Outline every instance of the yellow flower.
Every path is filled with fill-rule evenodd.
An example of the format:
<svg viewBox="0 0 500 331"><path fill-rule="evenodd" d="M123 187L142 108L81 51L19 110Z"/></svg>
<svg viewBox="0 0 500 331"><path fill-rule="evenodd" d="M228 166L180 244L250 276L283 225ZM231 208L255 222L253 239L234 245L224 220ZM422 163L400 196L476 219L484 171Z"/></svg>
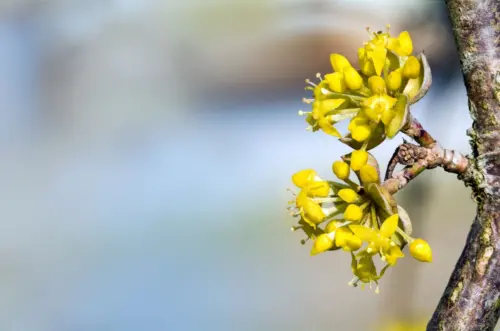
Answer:
<svg viewBox="0 0 500 331"><path fill-rule="evenodd" d="M372 258L370 255L362 255L358 262L353 254L352 257L351 268L355 278L350 284L357 287L357 282L360 281L364 283L371 283L372 281L376 283L381 278L378 274ZM376 291L378 294L378 289Z"/></svg>
<svg viewBox="0 0 500 331"><path fill-rule="evenodd" d="M379 252L382 254L389 251L392 242L391 237L395 233L398 223L398 214L394 214L386 219L379 230L378 230L361 225L349 225L349 227L353 232L353 233L364 241L368 242L369 244L367 251L368 254L375 254Z"/></svg>
<svg viewBox="0 0 500 331"><path fill-rule="evenodd" d="M400 56L410 56L413 51L413 45L409 32L405 31L402 31L397 38L389 38L387 44L387 48L395 53Z"/></svg>
<svg viewBox="0 0 500 331"><path fill-rule="evenodd" d="M364 110L364 114L373 121L377 123L381 120L385 113L389 112L392 113L392 109L395 105L398 99L390 97L386 94L383 95L375 95L363 101Z"/></svg>
<svg viewBox="0 0 500 331"><path fill-rule="evenodd" d="M325 75L317 74L320 83L316 83L306 80L310 86L306 88L313 91L314 99L304 99L304 103L313 103L312 112L299 111L299 115L307 115L306 120L310 125L307 129L314 132L321 130L328 134L336 137L351 147L357 150L367 150L373 148L388 138L393 138L404 126L409 118L408 114L409 106L423 97L430 86L431 80L428 64L423 54L418 58L411 55L413 48L411 37L407 31L400 33L398 37L391 37L388 27L386 32L373 33L369 31L370 39L358 51L359 70L355 69L343 55L331 53L330 60L334 71ZM337 123L346 119L351 119L348 129L350 134L344 135L335 127ZM343 100L329 108L318 102L326 101L326 104L332 104L334 100ZM407 97L399 108L395 109L397 105L396 100L403 96Z"/></svg>
<svg viewBox="0 0 500 331"><path fill-rule="evenodd" d="M335 161L332 166L333 173L340 179L343 180L349 178L350 172L349 165L346 163L342 161Z"/></svg>
<svg viewBox="0 0 500 331"><path fill-rule="evenodd" d="M412 256L419 261L424 262L432 262L432 251L429 245L425 240L418 238L417 238L410 243L409 249Z"/></svg>
<svg viewBox="0 0 500 331"><path fill-rule="evenodd" d="M392 266L396 264L398 258L403 258L404 256L399 246L391 246L388 251L384 256L385 260L388 264Z"/></svg>

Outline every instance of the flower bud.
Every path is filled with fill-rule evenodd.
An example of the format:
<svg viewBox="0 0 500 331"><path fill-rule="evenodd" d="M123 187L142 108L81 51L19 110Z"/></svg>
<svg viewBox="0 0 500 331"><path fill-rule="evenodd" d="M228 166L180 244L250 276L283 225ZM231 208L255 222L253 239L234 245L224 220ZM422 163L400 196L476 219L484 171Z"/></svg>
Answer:
<svg viewBox="0 0 500 331"><path fill-rule="evenodd" d="M320 205L308 197L307 199L304 199L302 207L302 212L301 214L304 219L305 223L306 222L314 228L319 224L322 222L326 215L324 214L323 210Z"/></svg>
<svg viewBox="0 0 500 331"><path fill-rule="evenodd" d="M348 203L354 203L360 199L360 197L354 190L350 189L342 189L337 192L338 196L343 200Z"/></svg>
<svg viewBox="0 0 500 331"><path fill-rule="evenodd" d="M360 176L361 180L364 184L371 183L376 183L379 181L379 177L377 171L373 166L366 164L360 170Z"/></svg>
<svg viewBox="0 0 500 331"><path fill-rule="evenodd" d="M316 174L316 172L312 169L305 169L307 170L302 170L298 172L292 176L292 181L297 187L301 188L305 186L315 178Z"/></svg>
<svg viewBox="0 0 500 331"><path fill-rule="evenodd" d="M398 214L394 214L387 218L383 223L380 228L380 234L385 237L391 237L395 232L397 228L399 219L399 215Z"/></svg>
<svg viewBox="0 0 500 331"><path fill-rule="evenodd" d="M330 185L325 181L320 181L316 182L311 182L303 189L307 191L310 196L319 197L326 197L329 195L330 191Z"/></svg>
<svg viewBox="0 0 500 331"><path fill-rule="evenodd" d="M344 213L344 217L347 221L358 222L362 219L363 215L363 210L358 206L354 204L349 204Z"/></svg>
<svg viewBox="0 0 500 331"><path fill-rule="evenodd" d="M367 164L368 158L368 154L366 151L360 150L356 150L351 153L350 167L355 171L362 169L360 168L366 164Z"/></svg>
<svg viewBox="0 0 500 331"><path fill-rule="evenodd" d="M419 261L424 262L432 262L432 251L429 245L425 240L419 238L414 240L410 243L409 249L412 256Z"/></svg>
<svg viewBox="0 0 500 331"><path fill-rule="evenodd" d="M378 76L372 76L368 79L368 83L369 87L373 94L382 94L386 92L386 84L383 78L382 78Z"/></svg>
<svg viewBox="0 0 500 331"><path fill-rule="evenodd" d="M345 102L345 99L326 99L322 101L321 101L319 107L320 105L320 109L323 113L326 112L337 109L340 106Z"/></svg>
<svg viewBox="0 0 500 331"><path fill-rule="evenodd" d="M336 72L334 73L325 75L325 79L327 82L329 87L333 92L340 93L344 93L347 88L345 83L344 76L342 72Z"/></svg>
<svg viewBox="0 0 500 331"><path fill-rule="evenodd" d="M352 90L358 90L362 87L363 83L363 79L362 78L356 70L352 67L346 67L343 72L344 73L344 77L347 87Z"/></svg>
<svg viewBox="0 0 500 331"><path fill-rule="evenodd" d="M335 161L332 166L333 173L340 179L343 180L347 179L349 177L350 173L349 165L346 163L342 161Z"/></svg>
<svg viewBox="0 0 500 331"><path fill-rule="evenodd" d="M414 56L409 56L405 63L403 67L403 76L409 78L413 79L414 78L418 78L420 74L421 69L421 65L419 60Z"/></svg>
<svg viewBox="0 0 500 331"><path fill-rule="evenodd" d="M350 131L353 139L359 142L363 142L370 137L371 133L371 127L367 124L360 124L362 125L357 125L353 127Z"/></svg>
<svg viewBox="0 0 500 331"><path fill-rule="evenodd" d="M402 70L399 69L395 70L390 73L389 74L386 79L387 88L392 91L394 91L398 90L401 86L402 82L402 78L401 71Z"/></svg>
<svg viewBox="0 0 500 331"><path fill-rule="evenodd" d="M351 65L347 59L343 56L339 54L331 54L330 56L330 60L333 70L338 73L342 73L346 67L351 67Z"/></svg>

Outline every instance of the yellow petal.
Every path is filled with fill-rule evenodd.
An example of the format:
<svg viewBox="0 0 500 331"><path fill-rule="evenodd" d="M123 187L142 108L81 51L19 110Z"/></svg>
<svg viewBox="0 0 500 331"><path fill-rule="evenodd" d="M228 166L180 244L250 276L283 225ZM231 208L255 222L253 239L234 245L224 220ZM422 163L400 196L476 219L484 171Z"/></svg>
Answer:
<svg viewBox="0 0 500 331"><path fill-rule="evenodd" d="M368 85L373 94L384 94L386 91L386 84L383 78L382 78L378 76L371 76L368 80Z"/></svg>
<svg viewBox="0 0 500 331"><path fill-rule="evenodd" d="M387 51L383 46L375 46L373 50L368 52L368 54L372 61L377 75L380 76L384 67L386 61L386 57Z"/></svg>
<svg viewBox="0 0 500 331"><path fill-rule="evenodd" d="M320 105L321 110L323 113L336 109L345 102L345 99L326 99L322 101L321 100Z"/></svg>
<svg viewBox="0 0 500 331"><path fill-rule="evenodd" d="M354 235L351 235L347 237L347 239L346 243L343 248L347 251L355 251L362 247L362 240L358 237Z"/></svg>
<svg viewBox="0 0 500 331"><path fill-rule="evenodd" d="M311 256L324 252L328 250L334 246L334 242L330 235L326 234L322 234L318 236L317 237L313 244L311 252L310 251Z"/></svg>
<svg viewBox="0 0 500 331"><path fill-rule="evenodd" d="M377 232L373 229L362 225L349 225L349 227L354 234L362 240L367 242L371 242L376 240L377 236Z"/></svg>
<svg viewBox="0 0 500 331"><path fill-rule="evenodd" d="M401 74L401 69L397 69L390 73L386 78L387 88L392 91L397 91L401 86L402 81L403 83L403 77Z"/></svg>
<svg viewBox="0 0 500 331"><path fill-rule="evenodd" d="M342 161L335 161L332 166L333 173L340 179L344 180L348 178L350 174L350 172L349 165L346 163Z"/></svg>
<svg viewBox="0 0 500 331"><path fill-rule="evenodd" d="M362 219L363 215L363 210L358 206L354 204L349 204L344 213L344 217L347 221L358 222Z"/></svg>
<svg viewBox="0 0 500 331"><path fill-rule="evenodd" d="M380 234L385 237L391 237L395 232L398 225L399 218L398 214L394 214L385 220L380 228Z"/></svg>
<svg viewBox="0 0 500 331"><path fill-rule="evenodd" d="M309 182L313 181L315 176L317 175L316 172L312 169L306 169L298 172L292 176L292 181L297 187L302 188L308 184Z"/></svg>
<svg viewBox="0 0 500 331"><path fill-rule="evenodd" d="M326 232L324 233L330 233L336 230L338 225L342 222L338 220L331 220L326 226L324 231Z"/></svg>
<svg viewBox="0 0 500 331"><path fill-rule="evenodd" d="M329 195L330 191L330 185L325 181L320 181L316 182L310 182L304 189L310 196L319 197L326 197Z"/></svg>
<svg viewBox="0 0 500 331"><path fill-rule="evenodd" d="M347 67L343 70L345 82L348 88L352 90L356 90L360 89L363 85L363 80L359 74L354 68L350 67Z"/></svg>
<svg viewBox="0 0 500 331"><path fill-rule="evenodd" d="M328 134L336 137L339 138L341 137L341 133L334 127L332 121L330 120L331 116L327 117L324 117L319 119L318 124L319 126L324 132Z"/></svg>
<svg viewBox="0 0 500 331"><path fill-rule="evenodd" d="M379 179L377 171L373 166L366 164L360 170L360 177L362 181L364 184L373 183L378 183Z"/></svg>
<svg viewBox="0 0 500 331"><path fill-rule="evenodd" d="M359 142L363 142L369 138L371 134L371 127L368 125L358 125L352 130L351 131L351 135L353 139Z"/></svg>
<svg viewBox="0 0 500 331"><path fill-rule="evenodd" d="M361 167L367 164L368 158L368 154L366 151L360 150L356 150L351 153L350 167L355 171L357 171L361 169Z"/></svg>
<svg viewBox="0 0 500 331"><path fill-rule="evenodd" d="M412 53L413 49L413 47L412 40L408 31L404 31L400 33L398 37L399 45L400 56L408 56Z"/></svg>
<svg viewBox="0 0 500 331"><path fill-rule="evenodd" d="M342 73L346 67L351 67L351 65L347 59L343 56L339 54L331 54L330 56L330 60L333 70L336 72Z"/></svg>
<svg viewBox="0 0 500 331"><path fill-rule="evenodd" d="M405 63L403 67L403 71L402 73L404 77L412 79L417 78L420 76L421 66L420 61L414 56L409 56Z"/></svg>
<svg viewBox="0 0 500 331"><path fill-rule="evenodd" d="M338 191L337 195L343 200L348 203L354 203L360 199L360 197L354 190L350 189L342 189Z"/></svg>
<svg viewBox="0 0 500 331"><path fill-rule="evenodd" d="M320 205L312 200L313 199L305 199L304 204L302 208L303 212L303 216L306 221L308 221L309 224L314 225L321 223L325 216L325 215Z"/></svg>
<svg viewBox="0 0 500 331"><path fill-rule="evenodd" d="M336 72L334 73L325 75L325 79L327 83L329 88L334 92L339 93L344 93L347 88L346 84L345 83L344 76L342 72Z"/></svg>

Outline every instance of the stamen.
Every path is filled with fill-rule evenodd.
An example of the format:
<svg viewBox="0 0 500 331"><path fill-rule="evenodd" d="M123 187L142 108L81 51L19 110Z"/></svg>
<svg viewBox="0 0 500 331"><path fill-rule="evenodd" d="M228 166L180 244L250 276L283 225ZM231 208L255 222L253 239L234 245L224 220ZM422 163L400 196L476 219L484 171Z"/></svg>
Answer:
<svg viewBox="0 0 500 331"><path fill-rule="evenodd" d="M314 87L318 86L317 85L309 80L310 79L306 79L305 82L310 85Z"/></svg>
<svg viewBox="0 0 500 331"><path fill-rule="evenodd" d="M305 243L310 239L308 238L304 239L303 238L300 242L301 245L305 245Z"/></svg>
<svg viewBox="0 0 500 331"><path fill-rule="evenodd" d="M313 131L313 127L311 126L310 126L306 128L306 131L312 132Z"/></svg>
<svg viewBox="0 0 500 331"><path fill-rule="evenodd" d="M288 188L285 190L289 192L293 195L296 196L296 193L292 190L289 188Z"/></svg>
<svg viewBox="0 0 500 331"><path fill-rule="evenodd" d="M386 30L387 34L390 34L390 24L386 24Z"/></svg>
<svg viewBox="0 0 500 331"><path fill-rule="evenodd" d="M314 102L314 99L310 98L304 98L302 99L303 103L310 104Z"/></svg>
<svg viewBox="0 0 500 331"><path fill-rule="evenodd" d="M358 285L359 278L358 277L354 277L349 283L348 281L348 285L352 287L357 287Z"/></svg>
<svg viewBox="0 0 500 331"><path fill-rule="evenodd" d="M375 290L375 292L376 294L380 294L380 291L378 283L377 286Z"/></svg>
<svg viewBox="0 0 500 331"><path fill-rule="evenodd" d="M321 75L321 73L317 73L316 76L319 80L321 82L323 79Z"/></svg>
<svg viewBox="0 0 500 331"><path fill-rule="evenodd" d="M371 38L377 35L369 29L371 28L369 27L367 27L365 28L367 32Z"/></svg>

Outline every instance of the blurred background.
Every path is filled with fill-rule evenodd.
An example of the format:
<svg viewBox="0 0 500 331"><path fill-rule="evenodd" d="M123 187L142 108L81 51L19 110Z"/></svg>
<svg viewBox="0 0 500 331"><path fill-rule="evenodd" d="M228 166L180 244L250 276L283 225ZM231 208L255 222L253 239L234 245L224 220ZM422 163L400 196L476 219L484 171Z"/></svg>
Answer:
<svg viewBox="0 0 500 331"><path fill-rule="evenodd" d="M284 209L291 195L284 190L292 185L290 176L299 169L312 168L331 179L331 163L349 150L321 132L311 134L297 111L303 107L304 79L330 71L329 53L340 52L354 61L357 49L368 37L365 26L382 31L389 22L395 34L407 29L412 35L416 52L425 50L433 71L433 88L411 111L445 147L470 152L465 130L471 125L460 68L445 6L443 1L223 0L5 0L0 2L0 197L0 331L153 331L228 330L257 331L410 330L397 323L423 326L435 308L463 246L475 209L469 191L454 176L439 169L427 171L396 196L413 219L415 236L426 238L434 249L434 263L420 264L407 256L381 280L381 295L348 286L351 275L348 254L324 254L311 259L308 247L300 246L301 234L289 232L294 222ZM372 151L384 166L402 139L401 135Z"/></svg>

